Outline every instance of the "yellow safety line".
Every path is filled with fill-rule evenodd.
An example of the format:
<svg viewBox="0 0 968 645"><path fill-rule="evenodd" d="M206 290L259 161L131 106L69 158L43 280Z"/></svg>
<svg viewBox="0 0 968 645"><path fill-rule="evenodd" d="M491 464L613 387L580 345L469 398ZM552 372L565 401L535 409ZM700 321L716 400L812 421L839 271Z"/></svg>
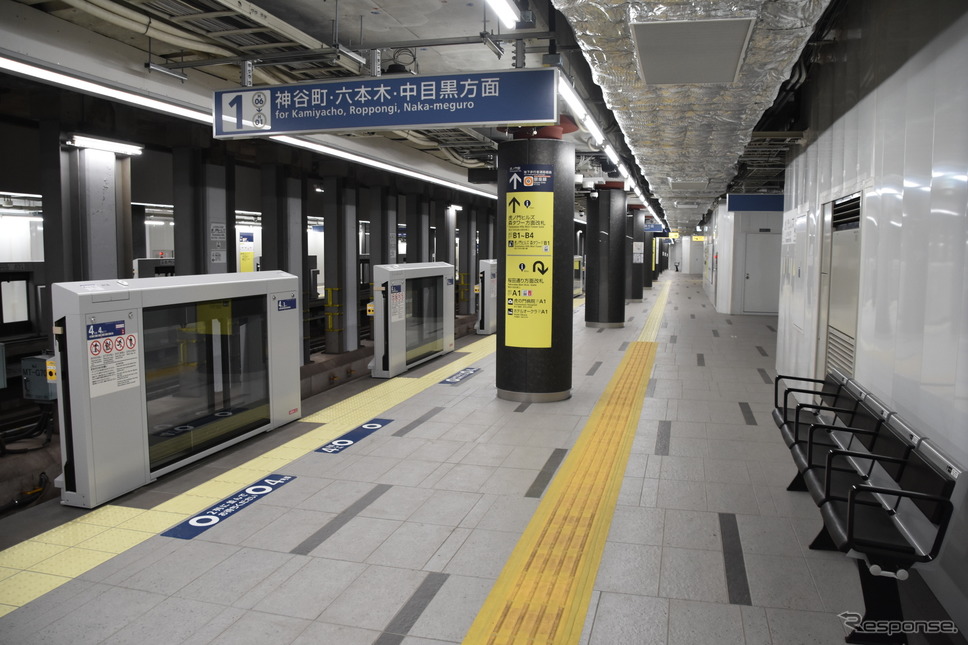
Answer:
<svg viewBox="0 0 968 645"><path fill-rule="evenodd" d="M420 378L398 378L389 380L307 417L301 420L322 425L213 479L148 510L112 505L102 506L74 520L0 552L0 617L31 601L176 524L237 491L244 486L283 469L290 463L372 418L374 410L387 410L494 352L496 345L496 335L490 335L467 346L463 356Z"/></svg>
<svg viewBox="0 0 968 645"><path fill-rule="evenodd" d="M666 304L671 283L669 282L664 282L655 304L651 310L638 340L646 342L655 342L658 336L661 320Z"/></svg>
<svg viewBox="0 0 968 645"><path fill-rule="evenodd" d="M632 445L655 356L657 343L636 341L631 344L573 448L547 491L463 641L466 645L499 644L532 644L567 645L578 643Z"/></svg>

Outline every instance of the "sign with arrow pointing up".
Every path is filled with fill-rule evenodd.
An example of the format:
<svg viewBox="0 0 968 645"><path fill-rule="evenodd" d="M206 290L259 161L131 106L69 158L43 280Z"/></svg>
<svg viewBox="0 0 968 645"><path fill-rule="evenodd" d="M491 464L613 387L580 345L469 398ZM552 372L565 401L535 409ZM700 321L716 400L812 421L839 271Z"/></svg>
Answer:
<svg viewBox="0 0 968 645"><path fill-rule="evenodd" d="M507 176L506 211L506 279L505 342L509 347L546 348L551 347L553 278L552 264L554 239L554 181L553 166L535 164L509 167Z"/></svg>

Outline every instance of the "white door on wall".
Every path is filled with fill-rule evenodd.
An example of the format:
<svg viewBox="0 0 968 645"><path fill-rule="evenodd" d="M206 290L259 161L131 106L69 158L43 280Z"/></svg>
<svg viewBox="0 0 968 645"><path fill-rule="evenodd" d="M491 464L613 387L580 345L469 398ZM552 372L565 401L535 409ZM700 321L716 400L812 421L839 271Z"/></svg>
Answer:
<svg viewBox="0 0 968 645"><path fill-rule="evenodd" d="M745 284L743 302L743 313L777 313L779 300L781 240L779 234L753 233L746 235Z"/></svg>

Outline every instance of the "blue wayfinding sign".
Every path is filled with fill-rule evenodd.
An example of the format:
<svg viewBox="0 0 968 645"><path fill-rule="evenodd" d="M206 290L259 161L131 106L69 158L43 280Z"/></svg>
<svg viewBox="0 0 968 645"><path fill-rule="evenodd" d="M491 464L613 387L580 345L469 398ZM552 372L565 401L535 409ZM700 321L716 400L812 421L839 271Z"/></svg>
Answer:
<svg viewBox="0 0 968 645"><path fill-rule="evenodd" d="M295 478L295 476L276 474L272 474L262 480L258 481L191 518L162 533L163 536L184 539L192 539L209 528L233 515L258 499L272 492Z"/></svg>
<svg viewBox="0 0 968 645"><path fill-rule="evenodd" d="M557 68L540 68L421 76L382 76L216 91L214 97L214 137L219 138L243 137L358 129L392 129L427 126L549 124L557 122Z"/></svg>
<svg viewBox="0 0 968 645"><path fill-rule="evenodd" d="M320 452L333 454L338 453L383 427L392 422L392 419L385 419L375 418L363 424L316 450L316 452Z"/></svg>

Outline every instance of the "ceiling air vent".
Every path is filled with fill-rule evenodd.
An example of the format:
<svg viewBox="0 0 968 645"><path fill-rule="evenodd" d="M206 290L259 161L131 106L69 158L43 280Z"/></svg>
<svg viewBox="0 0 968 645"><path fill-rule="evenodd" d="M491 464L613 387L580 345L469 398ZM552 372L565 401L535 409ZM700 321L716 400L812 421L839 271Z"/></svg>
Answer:
<svg viewBox="0 0 968 645"><path fill-rule="evenodd" d="M755 18L682 21L664 21L629 24L636 50L639 74L644 82L651 85L666 84L689 84L730 83L736 81L743 61Z"/></svg>

